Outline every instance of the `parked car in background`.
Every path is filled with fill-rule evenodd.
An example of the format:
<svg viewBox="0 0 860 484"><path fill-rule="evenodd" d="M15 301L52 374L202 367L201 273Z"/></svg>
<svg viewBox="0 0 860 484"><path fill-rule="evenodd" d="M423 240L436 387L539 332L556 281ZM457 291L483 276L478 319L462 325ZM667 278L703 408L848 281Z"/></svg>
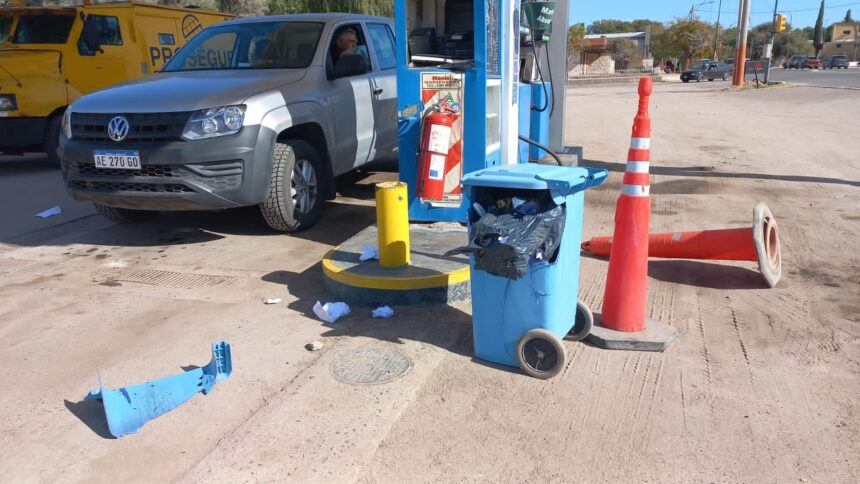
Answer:
<svg viewBox="0 0 860 484"><path fill-rule="evenodd" d="M66 110L59 152L68 188L76 200L94 202L100 214L118 223L144 222L162 210L192 210L258 206L266 222L275 230L289 232L310 227L319 220L325 200L335 198L335 177L374 161L396 162L398 156L396 63L393 22L388 18L351 14L332 13L258 17L225 22L203 29L156 74L81 97Z"/></svg>
<svg viewBox="0 0 860 484"><path fill-rule="evenodd" d="M806 58L806 56L800 55L795 55L790 57L788 61L783 65L784 68L789 69L801 69L802 65Z"/></svg>
<svg viewBox="0 0 860 484"><path fill-rule="evenodd" d="M723 62L703 61L681 74L681 81L686 82L695 81L700 82L705 79L712 81L716 79L726 80L730 78L734 67Z"/></svg>
<svg viewBox="0 0 860 484"><path fill-rule="evenodd" d="M807 56L803 63L802 63L801 67L805 69L820 69L822 64L821 60L816 57L812 56Z"/></svg>
<svg viewBox="0 0 860 484"><path fill-rule="evenodd" d="M823 69L842 68L848 69L849 65L849 59L844 55L831 55L824 58L822 65Z"/></svg>
<svg viewBox="0 0 860 484"><path fill-rule="evenodd" d="M211 10L144 4L133 0L116 3L89 3L72 7L5 7L0 10L0 153L18 154L29 151L45 151L51 160L58 163L57 151L61 118L66 107L80 96L117 83L151 74L161 68L188 40L205 27L234 16Z"/></svg>

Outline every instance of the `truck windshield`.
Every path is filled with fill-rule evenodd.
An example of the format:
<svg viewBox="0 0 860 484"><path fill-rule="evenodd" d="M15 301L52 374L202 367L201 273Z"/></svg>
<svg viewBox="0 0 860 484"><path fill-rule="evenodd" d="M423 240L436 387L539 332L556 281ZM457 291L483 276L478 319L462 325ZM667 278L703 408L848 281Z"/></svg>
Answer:
<svg viewBox="0 0 860 484"><path fill-rule="evenodd" d="M232 24L208 28L197 35L172 58L161 71L165 72L225 69L281 69L306 68L312 61L322 32L323 24L312 22L255 22Z"/></svg>
<svg viewBox="0 0 860 484"><path fill-rule="evenodd" d="M74 15L65 15L46 14L42 15L22 15L19 19L15 33L12 41L16 44L64 44L67 40L73 23L75 19Z"/></svg>
<svg viewBox="0 0 860 484"><path fill-rule="evenodd" d="M0 45L5 44L8 40L10 32L12 21L14 19L10 16L6 16L4 17L0 17Z"/></svg>

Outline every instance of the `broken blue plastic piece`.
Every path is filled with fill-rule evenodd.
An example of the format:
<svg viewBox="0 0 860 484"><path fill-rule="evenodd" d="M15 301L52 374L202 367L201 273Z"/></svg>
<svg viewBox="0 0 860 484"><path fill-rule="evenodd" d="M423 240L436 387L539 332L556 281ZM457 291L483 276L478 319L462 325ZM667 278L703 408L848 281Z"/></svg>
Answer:
<svg viewBox="0 0 860 484"><path fill-rule="evenodd" d="M102 400L110 432L115 438L136 432L147 422L179 406L199 392L206 394L211 390L215 383L228 378L232 372L231 346L227 343L223 341L212 344L212 359L205 367L193 369L179 374L141 384L114 389L104 389L99 380L99 389L89 393L83 400Z"/></svg>

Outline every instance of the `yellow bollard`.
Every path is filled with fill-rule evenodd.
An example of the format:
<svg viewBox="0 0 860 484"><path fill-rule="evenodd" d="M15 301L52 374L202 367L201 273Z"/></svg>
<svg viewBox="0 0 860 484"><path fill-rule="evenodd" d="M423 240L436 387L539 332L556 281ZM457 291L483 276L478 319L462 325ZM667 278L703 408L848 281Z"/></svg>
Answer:
<svg viewBox="0 0 860 484"><path fill-rule="evenodd" d="M377 183L375 188L378 237L379 262L382 267L395 268L410 264L409 226L407 198L407 184L402 182L383 182Z"/></svg>

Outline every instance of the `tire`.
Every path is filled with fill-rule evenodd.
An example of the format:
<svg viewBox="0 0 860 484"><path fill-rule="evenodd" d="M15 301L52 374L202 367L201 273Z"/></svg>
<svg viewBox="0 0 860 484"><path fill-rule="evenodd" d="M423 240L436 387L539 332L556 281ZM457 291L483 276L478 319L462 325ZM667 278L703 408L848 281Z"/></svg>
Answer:
<svg viewBox="0 0 860 484"><path fill-rule="evenodd" d="M723 73L721 79L723 81L727 81L729 77L728 73Z"/></svg>
<svg viewBox="0 0 860 484"><path fill-rule="evenodd" d="M311 227L320 220L325 190L324 170L318 153L309 143L299 140L287 140L282 143L276 143L273 156L272 176L265 201L260 206L261 212L268 225L275 230L283 232L294 232Z"/></svg>
<svg viewBox="0 0 860 484"><path fill-rule="evenodd" d="M689 81L689 79L682 79L683 84L684 83L688 83Z"/></svg>
<svg viewBox="0 0 860 484"><path fill-rule="evenodd" d="M61 132L61 127L62 115L55 115L48 119L46 124L43 143L43 148L51 164L57 167L60 167L60 160L58 152L59 144L59 139Z"/></svg>
<svg viewBox="0 0 860 484"><path fill-rule="evenodd" d="M696 79L697 82L701 82L703 78L704 77L700 74L699 74Z"/></svg>
<svg viewBox="0 0 860 484"><path fill-rule="evenodd" d="M594 325L594 317L592 312L589 307L585 305L582 301L577 301L576 311L574 324L573 326L564 339L575 341L581 341L589 335Z"/></svg>
<svg viewBox="0 0 860 484"><path fill-rule="evenodd" d="M542 328L528 330L519 340L516 354L519 363L524 372L533 377L540 379L549 379L556 375L564 368L566 360L566 354L561 340L550 331Z"/></svg>
<svg viewBox="0 0 860 484"><path fill-rule="evenodd" d="M153 219L158 215L157 211L126 209L106 206L101 204L94 203L96 210L104 217L114 222L121 224L133 224L145 222Z"/></svg>

